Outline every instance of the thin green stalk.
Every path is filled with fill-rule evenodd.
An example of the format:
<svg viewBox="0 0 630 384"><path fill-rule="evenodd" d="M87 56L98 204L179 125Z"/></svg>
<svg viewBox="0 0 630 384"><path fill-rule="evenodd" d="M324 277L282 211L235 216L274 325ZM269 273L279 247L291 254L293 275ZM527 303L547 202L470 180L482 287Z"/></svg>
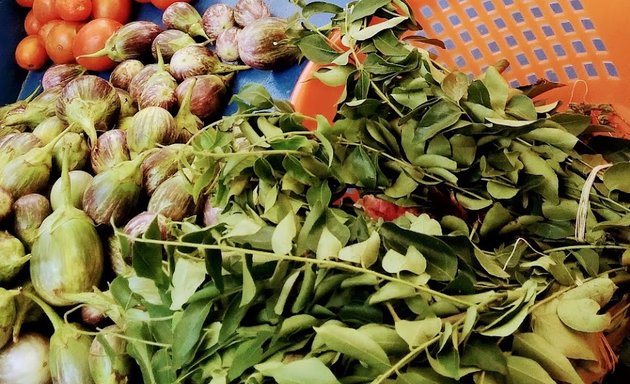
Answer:
<svg viewBox="0 0 630 384"><path fill-rule="evenodd" d="M245 157L252 156L259 157L277 155L285 155L308 156L312 156L312 154L300 151L294 150L265 150L263 151L254 151L246 152L248 151L238 152L219 153L200 151L192 151L193 154L198 155L219 159L223 158L240 157Z"/></svg>
<svg viewBox="0 0 630 384"><path fill-rule="evenodd" d="M372 381L371 384L381 384L391 376L395 373L399 373L399 370L404 367L417 357L417 355L424 351L431 346L440 340L441 336L442 335L438 335L428 341L413 349L389 369L381 375Z"/></svg>
<svg viewBox="0 0 630 384"><path fill-rule="evenodd" d="M587 244L583 245L576 245L566 246L548 249L541 252L547 254L554 252L564 251L569 250L592 249L607 249L622 250L626 250L630 249L630 245L594 245Z"/></svg>
<svg viewBox="0 0 630 384"><path fill-rule="evenodd" d="M223 245L200 244L187 242L174 241L150 239L142 239L133 237L122 232L116 231L117 234L127 238L146 243L151 244L178 246L212 250L227 251L264 257L279 260L313 264L318 265L322 268L338 269L363 274L369 274L383 280L399 283L413 288L417 290L459 305L470 306L475 304L434 290L422 285L418 285L408 281L377 272L372 270L340 262L289 255L279 255L272 252L263 251Z"/></svg>

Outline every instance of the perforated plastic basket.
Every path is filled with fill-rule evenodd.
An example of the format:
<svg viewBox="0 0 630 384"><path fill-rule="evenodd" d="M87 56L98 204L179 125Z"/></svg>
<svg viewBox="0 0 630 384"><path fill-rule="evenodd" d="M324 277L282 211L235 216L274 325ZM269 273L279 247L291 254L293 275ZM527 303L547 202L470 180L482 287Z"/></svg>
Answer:
<svg viewBox="0 0 630 384"><path fill-rule="evenodd" d="M503 74L513 86L531 84L542 78L567 84L566 87L547 93L543 97L564 101L565 106L570 102L595 104L610 103L625 122L630 120L630 0L408 0L418 20L424 28L421 34L443 40L447 50L429 48L438 55L438 60L451 68L458 68L465 72L477 74L500 59L508 59L512 66ZM300 111L311 114L322 113L331 118L334 114L334 105L340 90L327 89L310 75L318 67L311 63L304 71L292 96L292 100Z"/></svg>

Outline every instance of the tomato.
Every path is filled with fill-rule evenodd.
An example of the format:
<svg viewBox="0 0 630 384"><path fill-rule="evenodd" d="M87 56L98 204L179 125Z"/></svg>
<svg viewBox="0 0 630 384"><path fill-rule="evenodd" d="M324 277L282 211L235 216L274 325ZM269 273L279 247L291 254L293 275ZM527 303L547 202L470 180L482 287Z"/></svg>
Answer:
<svg viewBox="0 0 630 384"><path fill-rule="evenodd" d="M16 0L16 3L21 6L23 7L32 8L33 4L33 0Z"/></svg>
<svg viewBox="0 0 630 384"><path fill-rule="evenodd" d="M42 24L34 15L32 10L28 12L24 22L24 28L27 33L27 35L37 35L42 26Z"/></svg>
<svg viewBox="0 0 630 384"><path fill-rule="evenodd" d="M124 24L130 20L132 5L132 0L92 0L92 19L104 18L111 19Z"/></svg>
<svg viewBox="0 0 630 384"><path fill-rule="evenodd" d="M373 195L365 195L356 202L356 206L362 207L367 216L372 219L377 220L381 218L385 221L392 221L408 213L410 213L417 216L419 213L417 209L410 207L403 207L398 205L376 197Z"/></svg>
<svg viewBox="0 0 630 384"><path fill-rule="evenodd" d="M106 56L95 58L82 58L78 56L90 54L96 52L104 47L106 42L111 35L123 25L115 20L105 19L95 19L86 24L78 33L73 45L73 55L77 58L77 62L89 70L100 71L107 70L112 68L117 64Z"/></svg>
<svg viewBox="0 0 630 384"><path fill-rule="evenodd" d="M55 5L55 0L34 0L32 9L35 17L44 24L52 20L59 19L59 16L56 10Z"/></svg>
<svg viewBox="0 0 630 384"><path fill-rule="evenodd" d="M136 0L137 3L149 3L152 1L148 0Z"/></svg>
<svg viewBox="0 0 630 384"><path fill-rule="evenodd" d="M40 28L38 33L41 38L45 41L46 41L48 35L51 29L56 25L63 22L62 20L52 20L42 25L42 27Z"/></svg>
<svg viewBox="0 0 630 384"><path fill-rule="evenodd" d="M20 67L29 70L34 70L41 69L46 63L48 59L43 40L38 35L32 35L24 38L18 45L15 52L16 61Z"/></svg>
<svg viewBox="0 0 630 384"><path fill-rule="evenodd" d="M166 9L167 7L176 2L183 1L181 0L150 0L151 3L156 7L162 10ZM191 0L185 0L182 2L187 2L188 4Z"/></svg>
<svg viewBox="0 0 630 384"><path fill-rule="evenodd" d="M48 34L45 43L46 51L51 59L55 64L66 64L75 62L75 57L72 50L73 44L79 30L83 24L76 22L63 21L52 28Z"/></svg>
<svg viewBox="0 0 630 384"><path fill-rule="evenodd" d="M55 0L55 7L56 11L61 18L62 19L68 21L81 21L86 19L90 17L92 10L92 0Z"/></svg>

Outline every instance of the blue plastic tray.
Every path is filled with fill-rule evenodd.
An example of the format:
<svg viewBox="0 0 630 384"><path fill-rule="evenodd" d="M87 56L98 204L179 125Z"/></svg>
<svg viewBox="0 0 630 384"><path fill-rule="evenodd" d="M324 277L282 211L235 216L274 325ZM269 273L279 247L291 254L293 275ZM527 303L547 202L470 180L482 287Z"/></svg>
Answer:
<svg viewBox="0 0 630 384"><path fill-rule="evenodd" d="M259 83L265 86L274 98L288 99L305 64L303 61L302 63L281 71L275 71L249 70L240 72L236 77L233 89L234 94L244 85L248 83ZM139 4L135 3L134 19L154 21L160 25L162 12L150 4ZM266 0L273 16L288 17L295 13L298 9L288 0ZM21 100L32 93L40 83L44 71L29 72L18 96ZM16 8L14 19L5 21L14 24L20 23L19 28L20 34L15 34L15 43L8 50L12 53L20 38L24 35L22 24L24 16L19 13L24 11L12 6L11 8ZM212 0L198 0L194 5L201 13L211 5L219 2L231 5L235 4L237 0L226 0L222 1ZM11 87L19 86L23 79L16 76L15 80L7 79ZM10 61L11 66L20 71L14 63L13 54L1 57L8 57L2 65L7 65L6 61ZM9 96L4 103L13 102L16 97L16 91ZM329 22L324 18L311 21L320 24ZM345 4L345 0L328 0L338 4ZM4 4L5 1L14 4L14 0L0 0L0 4ZM226 113L231 113L235 108L227 108ZM7 25L0 18L0 25L5 26ZM108 73L100 73L100 75L107 78ZM9 32L13 33L15 28L9 28ZM2 46L3 50L8 47ZM4 84L0 84L4 89Z"/></svg>

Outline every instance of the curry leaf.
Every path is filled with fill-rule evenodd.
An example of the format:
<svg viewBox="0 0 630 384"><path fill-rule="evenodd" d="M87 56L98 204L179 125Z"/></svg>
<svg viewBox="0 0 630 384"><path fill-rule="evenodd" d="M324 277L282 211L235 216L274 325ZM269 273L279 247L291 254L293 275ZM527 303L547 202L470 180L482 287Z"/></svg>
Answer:
<svg viewBox="0 0 630 384"><path fill-rule="evenodd" d="M329 348L353 358L361 361L382 372L386 370L391 366L387 355L379 345L367 336L357 330L336 325L327 325L314 328L317 334Z"/></svg>

